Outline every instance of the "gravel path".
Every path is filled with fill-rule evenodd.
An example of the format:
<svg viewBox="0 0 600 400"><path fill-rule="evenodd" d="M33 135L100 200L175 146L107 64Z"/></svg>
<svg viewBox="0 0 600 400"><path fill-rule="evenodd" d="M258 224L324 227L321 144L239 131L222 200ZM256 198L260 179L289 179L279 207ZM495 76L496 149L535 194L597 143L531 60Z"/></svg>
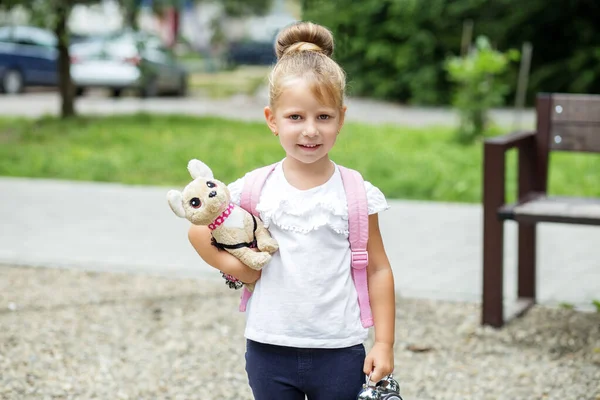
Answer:
<svg viewBox="0 0 600 400"><path fill-rule="evenodd" d="M236 310L239 293L226 289L221 282L127 274L96 273L67 270L0 266L0 399L216 399L251 400L243 364L244 342L242 337L244 318ZM478 327L479 305L398 298L396 373L405 400L446 399L549 399L600 400L600 314L537 307L502 330Z"/></svg>

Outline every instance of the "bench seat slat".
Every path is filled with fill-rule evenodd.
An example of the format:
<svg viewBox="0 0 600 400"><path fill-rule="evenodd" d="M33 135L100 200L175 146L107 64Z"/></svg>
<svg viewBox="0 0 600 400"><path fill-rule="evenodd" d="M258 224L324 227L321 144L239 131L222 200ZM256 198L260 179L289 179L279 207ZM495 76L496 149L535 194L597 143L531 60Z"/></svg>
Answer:
<svg viewBox="0 0 600 400"><path fill-rule="evenodd" d="M517 204L506 205L500 208L498 214L501 219L523 222L554 222L593 225L600 225L600 199L590 198L549 196L539 195L527 201Z"/></svg>

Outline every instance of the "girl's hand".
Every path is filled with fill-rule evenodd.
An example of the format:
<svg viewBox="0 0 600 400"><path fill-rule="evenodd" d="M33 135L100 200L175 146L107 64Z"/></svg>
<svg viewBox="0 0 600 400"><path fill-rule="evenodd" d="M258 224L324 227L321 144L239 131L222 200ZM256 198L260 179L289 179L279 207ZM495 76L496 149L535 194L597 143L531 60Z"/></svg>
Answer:
<svg viewBox="0 0 600 400"><path fill-rule="evenodd" d="M375 342L375 344L367 355L365 359L363 372L367 375L371 375L371 381L376 383L386 376L393 372L394 366L394 359L393 346L390 344L379 342Z"/></svg>

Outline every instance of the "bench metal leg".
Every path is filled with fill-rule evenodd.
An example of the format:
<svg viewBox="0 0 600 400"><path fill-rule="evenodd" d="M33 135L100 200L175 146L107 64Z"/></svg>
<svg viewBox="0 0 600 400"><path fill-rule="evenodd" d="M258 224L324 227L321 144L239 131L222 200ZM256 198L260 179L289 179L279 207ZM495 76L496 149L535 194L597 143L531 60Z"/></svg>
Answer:
<svg viewBox="0 0 600 400"><path fill-rule="evenodd" d="M523 223L519 223L518 232L518 296L521 306L515 315L521 315L535 304L536 294L536 224Z"/></svg>
<svg viewBox="0 0 600 400"><path fill-rule="evenodd" d="M520 223L518 230L518 297L522 297L535 299L536 295L536 224L526 224Z"/></svg>
<svg viewBox="0 0 600 400"><path fill-rule="evenodd" d="M503 312L503 249L504 225L503 221L498 220L494 214L488 213L484 216L483 245L483 285L482 308L482 324L500 328L504 323Z"/></svg>

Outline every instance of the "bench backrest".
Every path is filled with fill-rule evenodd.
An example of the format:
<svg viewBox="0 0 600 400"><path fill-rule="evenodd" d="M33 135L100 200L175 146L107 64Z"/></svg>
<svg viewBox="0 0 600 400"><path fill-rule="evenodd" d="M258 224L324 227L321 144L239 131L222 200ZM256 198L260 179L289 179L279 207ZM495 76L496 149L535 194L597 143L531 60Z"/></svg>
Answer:
<svg viewBox="0 0 600 400"><path fill-rule="evenodd" d="M600 152L600 95L568 94L551 93L537 95L536 111L537 115L537 129L536 142L537 166L542 178L542 185L541 190L545 191L547 186L548 156L550 151L595 152Z"/></svg>
<svg viewBox="0 0 600 400"><path fill-rule="evenodd" d="M538 134L542 135L551 150L573 151L600 152L600 95L542 94L538 98L537 110L538 114Z"/></svg>

